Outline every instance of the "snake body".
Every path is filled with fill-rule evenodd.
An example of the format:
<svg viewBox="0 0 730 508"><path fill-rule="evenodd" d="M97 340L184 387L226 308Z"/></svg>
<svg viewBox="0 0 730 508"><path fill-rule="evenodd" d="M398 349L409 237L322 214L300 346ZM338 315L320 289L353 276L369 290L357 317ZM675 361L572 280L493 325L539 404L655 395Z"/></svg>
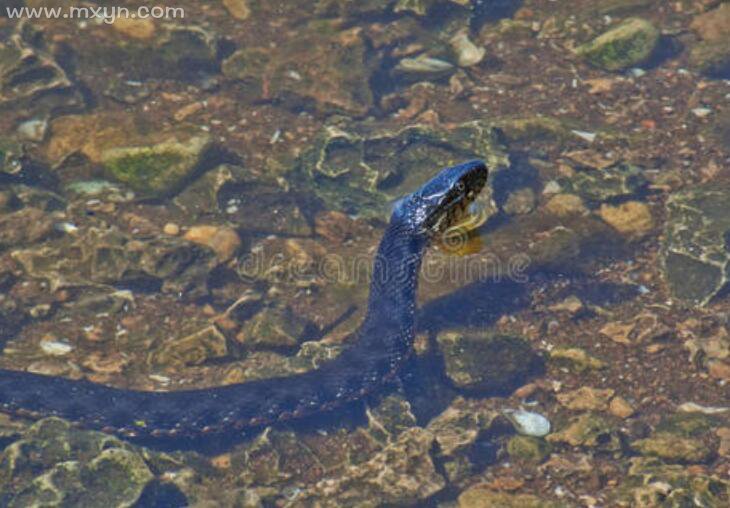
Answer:
<svg viewBox="0 0 730 508"><path fill-rule="evenodd" d="M442 231L457 219L485 185L488 171L483 161L472 161L445 169L415 192L400 201L381 240L374 263L366 316L358 331L353 345L318 369L303 374L252 381L212 388L163 392L127 390L90 382L18 371L0 369L0 412L34 418L57 416L75 422L81 426L119 434L127 438L195 436L208 433L242 430L326 411L364 396L394 376L409 354L413 345L416 290L421 260L425 249L435 234Z"/></svg>

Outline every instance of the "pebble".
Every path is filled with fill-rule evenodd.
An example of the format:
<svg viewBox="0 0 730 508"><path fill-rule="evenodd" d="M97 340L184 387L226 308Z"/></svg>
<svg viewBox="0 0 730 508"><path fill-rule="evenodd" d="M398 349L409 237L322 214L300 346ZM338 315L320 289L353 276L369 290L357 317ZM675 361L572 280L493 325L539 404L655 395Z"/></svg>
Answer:
<svg viewBox="0 0 730 508"><path fill-rule="evenodd" d="M199 225L190 228L184 236L186 240L206 246L216 252L219 260L224 261L230 259L235 253L240 246L241 242L238 233L232 228L223 226L203 225Z"/></svg>
<svg viewBox="0 0 730 508"><path fill-rule="evenodd" d="M41 341L40 346L44 353L54 356L62 356L66 355L72 351L73 347L69 343L51 339L45 339Z"/></svg>
<svg viewBox="0 0 730 508"><path fill-rule="evenodd" d="M484 57L486 53L486 49L483 47L478 47L469 39L467 34L462 31L450 40L450 43L456 54L459 66L464 67L472 66L478 64Z"/></svg>
<svg viewBox="0 0 730 508"><path fill-rule="evenodd" d="M649 208L646 204L636 201L629 201L616 206L612 206L607 204L603 204L599 211L601 218L623 235L635 239L642 238L652 230L654 226L654 222L653 217Z"/></svg>
<svg viewBox="0 0 730 508"><path fill-rule="evenodd" d="M694 413L699 413L711 415L716 414L721 414L730 411L730 407L719 407L703 406L693 402L682 403L677 409L681 412Z"/></svg>
<svg viewBox="0 0 730 508"><path fill-rule="evenodd" d="M712 110L708 108L695 108L691 110L693 114L699 118L704 118L708 116L712 113Z"/></svg>
<svg viewBox="0 0 730 508"><path fill-rule="evenodd" d="M634 409L626 400L619 396L615 396L611 401L609 405L609 412L613 415L623 419L630 417L634 414Z"/></svg>
<svg viewBox="0 0 730 508"><path fill-rule="evenodd" d="M537 437L542 437L549 434L551 426L549 420L541 414L520 409L518 410L505 410L504 413L510 420L519 434Z"/></svg>
<svg viewBox="0 0 730 508"><path fill-rule="evenodd" d="M20 124L17 130L19 135L26 140L39 142L44 139L48 124L46 120L38 119L32 119Z"/></svg>
<svg viewBox="0 0 730 508"><path fill-rule="evenodd" d="M173 223L166 223L163 228L163 232L167 235L172 236L176 236L180 233L180 228L177 224Z"/></svg>

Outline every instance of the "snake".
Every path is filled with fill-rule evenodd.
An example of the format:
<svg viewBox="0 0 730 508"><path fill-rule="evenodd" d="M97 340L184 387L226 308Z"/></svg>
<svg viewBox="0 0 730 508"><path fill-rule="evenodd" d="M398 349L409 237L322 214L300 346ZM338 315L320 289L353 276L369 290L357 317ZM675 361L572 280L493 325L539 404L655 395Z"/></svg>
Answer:
<svg viewBox="0 0 730 508"><path fill-rule="evenodd" d="M366 314L350 345L334 358L308 372L207 388L161 391L124 389L90 381L0 368L0 412L31 419L60 417L82 428L97 430L129 438L197 437L211 433L235 432L326 412L362 398L394 379L412 352L415 333L416 297L420 267L425 250L439 235L464 219L469 207L487 183L488 166L480 159L444 168L414 192L401 199L394 208L373 260Z"/></svg>

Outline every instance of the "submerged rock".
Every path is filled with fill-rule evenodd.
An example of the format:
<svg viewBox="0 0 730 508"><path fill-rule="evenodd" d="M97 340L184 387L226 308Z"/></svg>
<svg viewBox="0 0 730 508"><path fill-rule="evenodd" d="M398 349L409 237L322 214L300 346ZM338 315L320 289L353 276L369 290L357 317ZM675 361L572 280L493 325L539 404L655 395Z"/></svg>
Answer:
<svg viewBox="0 0 730 508"><path fill-rule="evenodd" d="M730 281L730 217L727 212L727 205L730 201L730 183L713 182L673 194L667 204L667 218L663 251L665 277L674 296L697 305L705 305L714 297L720 294Z"/></svg>
<svg viewBox="0 0 730 508"><path fill-rule="evenodd" d="M416 125L397 130L378 129L372 127L348 130L333 126L326 127L318 136L313 146L300 157L296 171L302 180L302 188L309 188L326 204L325 208L368 217L386 217L390 212L387 204L411 191L429 179L438 169L474 158L484 158L490 167L496 170L508 166L507 156L498 142L495 131L486 124L478 121L458 125L448 130Z"/></svg>
<svg viewBox="0 0 730 508"><path fill-rule="evenodd" d="M652 55L659 41L660 33L650 22L640 18L629 18L617 26L604 33L595 39L577 48L576 53L584 58L593 65L611 71L617 71L642 64Z"/></svg>
<svg viewBox="0 0 730 508"><path fill-rule="evenodd" d="M526 494L516 494L498 491L486 486L478 485L468 489L460 494L458 498L458 504L459 508L556 508L563 505L542 499L534 495Z"/></svg>
<svg viewBox="0 0 730 508"><path fill-rule="evenodd" d="M641 507L670 506L724 506L730 497L730 481L708 474L696 469L691 469L681 465L668 465L656 458L635 457L631 459L629 468L624 480L615 491L617 499L626 505Z"/></svg>
<svg viewBox="0 0 730 508"><path fill-rule="evenodd" d="M710 77L730 79L730 5L722 2L718 7L696 17L692 23L692 27L702 40L691 49L689 60L691 65L700 72Z"/></svg>
<svg viewBox="0 0 730 508"><path fill-rule="evenodd" d="M321 112L343 112L354 115L363 115L373 106L373 98L369 83L373 68L366 56L366 46L361 27L342 30L336 23L319 22L304 26L298 34L289 38L273 52L267 47L241 48L223 62L222 70L226 77L239 82L244 95L251 100L275 100L296 110L311 109Z"/></svg>
<svg viewBox="0 0 730 508"><path fill-rule="evenodd" d="M141 455L130 446L106 434L76 430L63 420L48 418L37 422L28 429L21 438L5 448L0 461L0 485L3 491L3 504L10 506L27 506L42 499L46 506L68 506L72 505L105 508L112 506L132 506L139 498L144 488L154 477Z"/></svg>
<svg viewBox="0 0 730 508"><path fill-rule="evenodd" d="M470 390L504 390L514 386L532 373L539 364L538 357L532 350L528 342L521 338L496 335L454 332L442 332L436 339L443 357L448 378L457 387Z"/></svg>
<svg viewBox="0 0 730 508"><path fill-rule="evenodd" d="M665 432L658 432L647 438L637 440L631 443L632 448L643 455L658 457L671 462L705 462L712 457L713 452L702 440L688 437L683 437L673 433Z"/></svg>
<svg viewBox="0 0 730 508"><path fill-rule="evenodd" d="M209 136L195 136L183 141L172 139L148 146L115 147L100 152L100 160L110 177L126 184L143 197L152 197L168 195L178 190L183 183L190 177L201 161L206 150L210 145Z"/></svg>

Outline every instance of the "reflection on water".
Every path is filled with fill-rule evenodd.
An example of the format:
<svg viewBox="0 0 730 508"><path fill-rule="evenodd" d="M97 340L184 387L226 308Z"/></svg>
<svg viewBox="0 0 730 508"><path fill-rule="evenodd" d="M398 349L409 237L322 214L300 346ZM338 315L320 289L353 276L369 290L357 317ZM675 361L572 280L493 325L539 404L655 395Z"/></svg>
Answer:
<svg viewBox="0 0 730 508"><path fill-rule="evenodd" d="M663 2L656 0L585 0L569 3L544 0L351 0L174 2L185 16L139 16L146 3L125 2L134 19L109 2L92 2L80 12L63 3L0 0L0 331L2 368L138 390L167 391L221 386L316 370L350 346L365 315L375 251L396 200L417 189L441 168L479 157L489 164L491 177L474 213L427 253L420 277L414 351L395 379L347 406L278 425L219 435L132 441L76 428L64 420L14 413L0 419L0 506L69 506L416 506L724 506L730 503L728 379L730 263L729 94L730 4L719 2ZM514 425L516 409L550 421L550 433ZM115 9L114 19L93 16L101 8ZM16 11L50 6L60 11Z"/></svg>

